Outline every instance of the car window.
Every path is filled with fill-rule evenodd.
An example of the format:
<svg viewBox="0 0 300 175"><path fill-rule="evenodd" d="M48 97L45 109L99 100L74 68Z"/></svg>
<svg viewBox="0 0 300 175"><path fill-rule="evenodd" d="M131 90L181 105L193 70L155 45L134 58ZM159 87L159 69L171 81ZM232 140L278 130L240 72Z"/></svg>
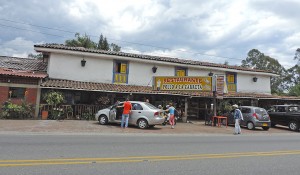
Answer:
<svg viewBox="0 0 300 175"><path fill-rule="evenodd" d="M299 107L297 106L290 106L289 108L288 106L288 111L291 112L299 112Z"/></svg>
<svg viewBox="0 0 300 175"><path fill-rule="evenodd" d="M283 106L278 106L276 113L277 112L286 112L285 107Z"/></svg>
<svg viewBox="0 0 300 175"><path fill-rule="evenodd" d="M256 113L262 116L265 115L267 115L267 111L265 109L261 108L256 108L255 110L255 114Z"/></svg>
<svg viewBox="0 0 300 175"><path fill-rule="evenodd" d="M275 112L276 110L276 109L273 105L269 110L268 108L268 112Z"/></svg>
<svg viewBox="0 0 300 175"><path fill-rule="evenodd" d="M157 107L149 103L144 103L145 105L151 109L159 109Z"/></svg>
<svg viewBox="0 0 300 175"><path fill-rule="evenodd" d="M136 103L133 103L132 106L132 110L143 110L143 108L140 104Z"/></svg>
<svg viewBox="0 0 300 175"><path fill-rule="evenodd" d="M244 113L251 113L251 109L249 108L241 108L241 112Z"/></svg>

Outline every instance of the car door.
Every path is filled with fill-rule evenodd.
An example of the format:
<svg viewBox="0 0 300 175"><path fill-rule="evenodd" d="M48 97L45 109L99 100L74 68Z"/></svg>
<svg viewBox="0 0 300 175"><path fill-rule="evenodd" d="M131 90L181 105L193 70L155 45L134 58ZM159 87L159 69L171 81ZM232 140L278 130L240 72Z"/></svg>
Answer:
<svg viewBox="0 0 300 175"><path fill-rule="evenodd" d="M247 107L241 107L241 111L243 116L243 120L241 120L241 125L245 126L245 124L246 126L248 122L251 121L252 117L251 108Z"/></svg>
<svg viewBox="0 0 300 175"><path fill-rule="evenodd" d="M113 122L117 122L117 123L121 121L122 114L123 108L118 108L115 106L113 106L110 111L109 114L109 120ZM119 106L123 106L123 103L119 103L118 107Z"/></svg>
<svg viewBox="0 0 300 175"><path fill-rule="evenodd" d="M132 103L132 108L129 119L129 123L134 124L134 126L137 122L137 121L140 117L141 116L143 115L143 108L141 104L137 103Z"/></svg>

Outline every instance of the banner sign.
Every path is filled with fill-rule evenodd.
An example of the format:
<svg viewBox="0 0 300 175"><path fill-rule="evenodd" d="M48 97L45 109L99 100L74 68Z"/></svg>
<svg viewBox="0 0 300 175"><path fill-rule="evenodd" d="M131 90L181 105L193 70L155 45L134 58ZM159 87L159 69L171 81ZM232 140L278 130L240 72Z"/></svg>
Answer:
<svg viewBox="0 0 300 175"><path fill-rule="evenodd" d="M224 90L225 84L224 85L225 80L225 76L223 75L217 75L216 78L216 88L217 96L223 96L224 94L224 92L225 88Z"/></svg>
<svg viewBox="0 0 300 175"><path fill-rule="evenodd" d="M175 90L184 90L203 91L212 91L212 77L208 76L201 77L199 76L189 76L181 77L175 76L171 77L157 76L158 77L153 77L153 86L154 90L166 90L170 91Z"/></svg>

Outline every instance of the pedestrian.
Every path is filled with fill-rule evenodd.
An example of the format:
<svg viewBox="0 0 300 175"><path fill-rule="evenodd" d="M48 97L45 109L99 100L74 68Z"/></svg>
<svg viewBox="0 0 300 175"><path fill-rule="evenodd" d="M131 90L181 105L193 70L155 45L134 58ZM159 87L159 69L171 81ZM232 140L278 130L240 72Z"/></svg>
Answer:
<svg viewBox="0 0 300 175"><path fill-rule="evenodd" d="M117 106L118 108L123 107L123 110L121 124L121 128L124 128L124 124L125 124L125 128L129 127L128 126L128 122L130 113L131 113L132 107L131 103L129 102L129 98L126 98L126 100L122 106Z"/></svg>
<svg viewBox="0 0 300 175"><path fill-rule="evenodd" d="M170 118L169 117L169 122L171 126L172 129L174 129L175 121L175 108L172 103L170 103L168 109L166 109L166 112L169 112Z"/></svg>
<svg viewBox="0 0 300 175"><path fill-rule="evenodd" d="M238 106L239 105L235 104L232 106L234 109L234 114L235 126L234 135L241 134L240 121L243 120L243 116L241 111L240 110L239 108L238 110Z"/></svg>

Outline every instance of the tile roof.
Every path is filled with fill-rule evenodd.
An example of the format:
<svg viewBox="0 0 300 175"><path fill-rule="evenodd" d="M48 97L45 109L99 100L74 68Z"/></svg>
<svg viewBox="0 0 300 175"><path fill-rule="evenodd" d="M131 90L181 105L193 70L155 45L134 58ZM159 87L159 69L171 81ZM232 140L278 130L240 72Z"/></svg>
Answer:
<svg viewBox="0 0 300 175"><path fill-rule="evenodd" d="M119 84L97 83L89 82L84 82L68 80L54 79L49 79L41 84L42 88L66 89L75 90L98 91L106 92L127 93L150 94L157 94L176 95L187 96L212 98L213 96L212 92L187 91L161 91L153 90L152 87L148 86L121 85ZM268 94L245 93L230 93L224 95L224 98L250 98L273 99L283 99L296 100L300 100L300 98L294 97L288 97L276 96Z"/></svg>
<svg viewBox="0 0 300 175"><path fill-rule="evenodd" d="M109 51L93 49L89 49L81 47L70 47L60 44L43 44L39 45L34 45L35 50L38 50L38 48L45 48L56 49L74 51L82 52L86 52L100 54L115 55L117 56L130 57L142 59L159 61L177 63L191 65L196 65L210 67L221 68L237 70L246 71L256 72L260 72L276 74L271 71L262 70L247 68L239 66L233 66L221 64L211 63L192 60L181 59L177 58L166 57L154 56L138 54L119 52Z"/></svg>
<svg viewBox="0 0 300 175"><path fill-rule="evenodd" d="M0 68L7 68L17 70L24 70L37 71L46 72L47 70L47 63L43 62L44 61L39 59L21 58L4 56L0 56Z"/></svg>
<svg viewBox="0 0 300 175"><path fill-rule="evenodd" d="M22 77L39 78L44 78L48 76L49 75L45 72L38 72L26 70L18 70L12 69L0 68L0 75L4 75L15 76Z"/></svg>

